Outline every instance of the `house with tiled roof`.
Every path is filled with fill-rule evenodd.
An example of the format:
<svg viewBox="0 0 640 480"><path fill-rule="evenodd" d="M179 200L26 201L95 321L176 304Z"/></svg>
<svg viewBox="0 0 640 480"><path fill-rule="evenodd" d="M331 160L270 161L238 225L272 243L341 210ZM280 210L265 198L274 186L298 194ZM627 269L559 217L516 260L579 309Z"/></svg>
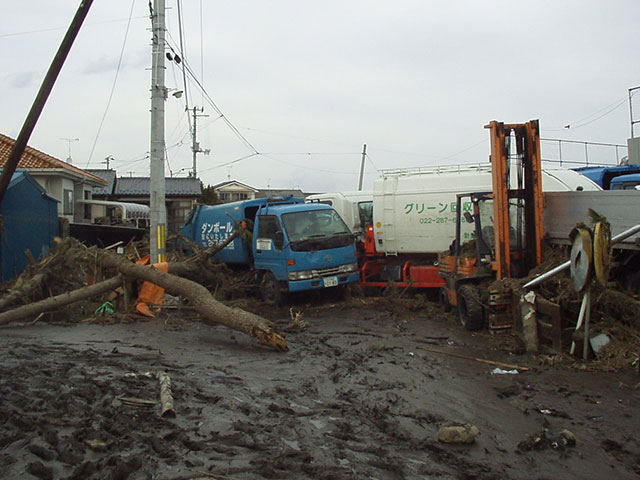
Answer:
<svg viewBox="0 0 640 480"><path fill-rule="evenodd" d="M281 197L290 196L303 199L310 194L308 194L299 189L260 189L256 195L256 198L260 198Z"/></svg>
<svg viewBox="0 0 640 480"><path fill-rule="evenodd" d="M27 146L19 160L17 168L27 170L32 177L43 187L47 194L58 201L58 215L73 223L92 223L92 212L90 207L82 203L82 200L91 200L93 193L93 189L103 187L108 184L104 179L89 172L31 147ZM0 168L3 168L15 143L15 140L0 133Z"/></svg>
<svg viewBox="0 0 640 480"><path fill-rule="evenodd" d="M170 234L178 231L197 202L201 198L202 192L200 180L192 177L171 178L165 178L165 197L167 217L167 227ZM90 170L93 174L103 177L109 182L107 188L95 189L93 195L95 199L102 199L123 202L150 205L150 177L117 177L114 170Z"/></svg>
<svg viewBox="0 0 640 480"><path fill-rule="evenodd" d="M255 199L259 191L259 190L236 180L227 180L229 181L222 182L212 186L212 187L218 198L221 202L226 203L238 201Z"/></svg>
<svg viewBox="0 0 640 480"><path fill-rule="evenodd" d="M221 202L226 203L244 200L249 200L257 198L291 196L304 199L308 195L299 189L258 189L243 183L236 180L229 180L212 186L218 198Z"/></svg>

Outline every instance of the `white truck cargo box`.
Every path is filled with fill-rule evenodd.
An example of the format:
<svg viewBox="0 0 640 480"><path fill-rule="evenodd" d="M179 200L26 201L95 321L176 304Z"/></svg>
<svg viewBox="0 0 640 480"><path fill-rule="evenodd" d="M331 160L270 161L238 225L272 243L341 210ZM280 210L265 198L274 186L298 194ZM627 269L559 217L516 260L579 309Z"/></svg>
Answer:
<svg viewBox="0 0 640 480"><path fill-rule="evenodd" d="M306 202L319 203L327 204L333 207L340 215L352 232L357 233L363 231L367 224L371 224L372 220L373 191L367 191L333 192L309 195L305 199Z"/></svg>
<svg viewBox="0 0 640 480"><path fill-rule="evenodd" d="M376 251L390 255L420 253L437 253L447 250L455 238L456 209L456 194L464 193L492 191L491 164L486 164L472 165L444 166L429 168L383 171L380 178L374 181L373 200L373 219ZM594 182L574 171L554 166L543 166L542 177L543 191L601 190ZM469 238L474 226L470 224L463 223L463 239ZM468 201L462 208L471 211L471 205Z"/></svg>

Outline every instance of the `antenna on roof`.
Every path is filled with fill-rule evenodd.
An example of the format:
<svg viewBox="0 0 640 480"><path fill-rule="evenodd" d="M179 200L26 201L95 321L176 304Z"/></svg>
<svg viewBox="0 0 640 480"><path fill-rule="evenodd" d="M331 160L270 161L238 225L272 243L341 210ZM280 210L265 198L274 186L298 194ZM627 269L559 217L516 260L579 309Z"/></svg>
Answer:
<svg viewBox="0 0 640 480"><path fill-rule="evenodd" d="M79 138L60 138L60 139L68 142L68 155L67 160L66 158L67 163L72 164L71 145L72 142L79 141Z"/></svg>

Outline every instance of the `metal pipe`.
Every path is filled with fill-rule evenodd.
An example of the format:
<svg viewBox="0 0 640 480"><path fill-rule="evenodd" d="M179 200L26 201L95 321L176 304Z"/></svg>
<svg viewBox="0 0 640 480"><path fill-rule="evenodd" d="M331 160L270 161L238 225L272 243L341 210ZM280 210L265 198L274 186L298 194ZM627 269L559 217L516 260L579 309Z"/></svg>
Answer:
<svg viewBox="0 0 640 480"><path fill-rule="evenodd" d="M531 288L540 284L544 281L554 276L569 267L572 261L568 260L536 278L530 281L523 286L524 290ZM611 244L613 245L620 242L633 235L640 232L640 224L639 224L615 236L611 240Z"/></svg>
<svg viewBox="0 0 640 480"><path fill-rule="evenodd" d="M590 297L587 292L591 291L588 289L583 296L575 330L578 331L581 327L586 315L588 304L589 306ZM570 354L573 355L576 347L575 340L573 340L570 349Z"/></svg>
<svg viewBox="0 0 640 480"><path fill-rule="evenodd" d="M586 299L586 310L584 316L584 330L583 353L583 359L585 362L588 358L589 340L590 329L589 328L590 317L591 291L591 286L588 286L585 295Z"/></svg>

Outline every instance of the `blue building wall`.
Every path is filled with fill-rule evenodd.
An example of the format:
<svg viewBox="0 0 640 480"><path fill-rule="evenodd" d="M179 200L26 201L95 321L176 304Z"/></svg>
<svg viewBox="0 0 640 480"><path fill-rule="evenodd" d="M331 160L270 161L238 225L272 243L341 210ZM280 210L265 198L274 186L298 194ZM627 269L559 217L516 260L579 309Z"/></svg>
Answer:
<svg viewBox="0 0 640 480"><path fill-rule="evenodd" d="M18 276L28 266L28 260L24 251L28 248L36 259L47 256L52 245L54 237L59 235L59 228L57 208L58 201L47 195L45 190L25 170L17 170L13 176L0 206L4 227L0 232L0 258L3 282L10 280Z"/></svg>

